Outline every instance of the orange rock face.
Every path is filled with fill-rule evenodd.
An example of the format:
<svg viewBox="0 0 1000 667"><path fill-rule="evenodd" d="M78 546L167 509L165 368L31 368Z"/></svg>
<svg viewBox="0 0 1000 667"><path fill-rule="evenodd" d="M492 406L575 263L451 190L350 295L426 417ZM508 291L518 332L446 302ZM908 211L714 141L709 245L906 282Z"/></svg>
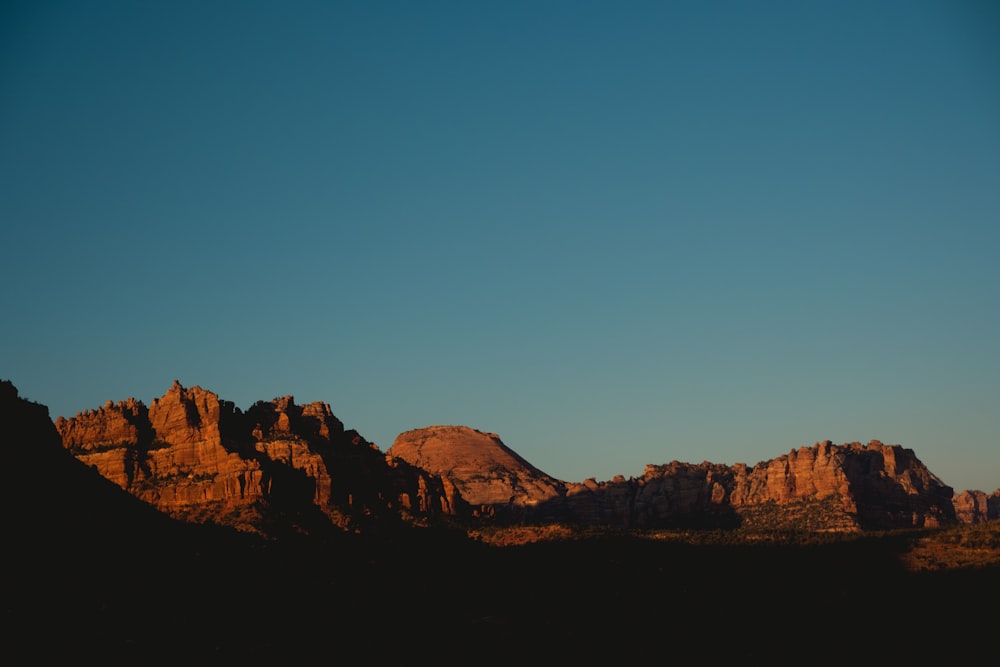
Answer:
<svg viewBox="0 0 1000 667"><path fill-rule="evenodd" d="M403 508L410 514L453 512L460 499L448 495L443 483L411 467L390 466L381 452L354 431L346 431L325 402L298 406L291 396L256 403L245 413L202 387L185 388L176 382L148 408L135 398L82 413L70 419L59 418L55 424L66 449L129 492L168 513L227 523L225 517L237 508L265 504L306 511L318 508L331 522L344 528L357 518L397 514Z"/></svg>
<svg viewBox="0 0 1000 667"><path fill-rule="evenodd" d="M649 465L639 478L567 483L544 475L507 448L496 435L456 426L436 426L400 434L389 453L452 481L471 504L498 510L514 506L542 508L528 518L547 518L581 524L629 527L693 527L787 529L818 531L849 531L880 528L931 526L953 523L957 520L951 502L952 490L930 473L909 449L877 442L838 445L825 441L752 466L673 462L665 465Z"/></svg>
<svg viewBox="0 0 1000 667"><path fill-rule="evenodd" d="M122 488L169 513L226 522L226 515L264 505L306 514L317 510L341 528L377 518L414 521L445 514L467 522L561 522L587 526L748 528L835 531L934 526L996 517L999 497L971 494L957 496L922 464L910 449L875 441L837 445L826 440L756 464L673 463L648 466L639 478L564 482L543 473L504 444L497 435L462 426L435 426L402 432L385 454L337 420L327 403L296 404L292 396L257 402L244 412L201 387L186 388L176 382L148 408L134 399L106 405L54 423L65 447Z"/></svg>
<svg viewBox="0 0 1000 667"><path fill-rule="evenodd" d="M885 445L879 441L838 445L825 441L808 447L803 447L772 460L760 463L738 479L730 500L735 508L771 502L782 505L803 501L829 501L825 504L842 512L864 528L933 526L956 521L951 502L952 490L935 477L915 456L913 452L898 445Z"/></svg>
<svg viewBox="0 0 1000 667"><path fill-rule="evenodd" d="M976 490L967 490L955 495L953 502L958 519L963 523L980 523L1000 519L1000 488L990 494Z"/></svg>
<svg viewBox="0 0 1000 667"><path fill-rule="evenodd" d="M441 478L455 487L466 503L482 512L521 517L539 515L537 508L545 508L547 503L560 500L565 493L563 483L540 471L505 445L497 435L462 426L439 425L401 433L387 452L389 457L404 460L410 464Z"/></svg>

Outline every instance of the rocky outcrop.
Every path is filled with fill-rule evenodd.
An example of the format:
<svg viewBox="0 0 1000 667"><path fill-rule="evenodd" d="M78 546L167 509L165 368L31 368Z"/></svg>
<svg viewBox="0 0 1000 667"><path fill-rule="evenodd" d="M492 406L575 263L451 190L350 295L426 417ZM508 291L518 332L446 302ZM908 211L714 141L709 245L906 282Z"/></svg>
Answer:
<svg viewBox="0 0 1000 667"><path fill-rule="evenodd" d="M223 446L223 420L230 429L239 423L239 415L233 404L219 400L217 395L200 387L185 388L176 381L162 397L154 400L149 408L133 398L117 403L109 402L97 410L89 410L69 419L59 417L55 423L64 445L82 461L94 467L104 476L145 501L169 512L189 505L214 503L231 506L255 501L265 496L267 491L260 461L240 455L235 444L239 439L239 432L229 433L230 449Z"/></svg>
<svg viewBox="0 0 1000 667"><path fill-rule="evenodd" d="M54 422L65 448L126 491L174 516L227 523L227 517L240 516L240 528L260 528L246 525L247 509L266 506L299 513L321 512L332 524L345 528L359 521L455 513L461 501L452 487L414 467L387 462L385 455L356 432L347 430L325 402L297 406L292 395L255 403L244 413L233 404L198 386L186 388L176 381L161 398L154 399L149 408L132 398Z"/></svg>
<svg viewBox="0 0 1000 667"><path fill-rule="evenodd" d="M167 541L173 539L182 523L171 521L167 516L135 498L67 452L45 406L22 398L12 382L0 380L0 422L4 425L0 435L5 473L0 489L0 510L2 514L5 538L11 548L7 555L22 556L28 548L34 555L26 565L40 569L39 576L30 578L33 587L43 580L52 581L53 572L43 564L66 571L66 553L72 553L75 567L88 559L95 542L110 545L110 554L126 544L144 545L150 533L162 530ZM103 432L105 437L119 437L114 433L121 425L110 420L106 427L93 433L95 440ZM16 566L11 571L22 572Z"/></svg>
<svg viewBox="0 0 1000 667"><path fill-rule="evenodd" d="M22 399L10 384L0 381L0 436L6 473L0 492L7 572L3 588L5 648L38 664L89 663L191 662L191 656L219 656L230 664L305 663L333 653L362 652L372 664L400 665L427 651L428 640L447 632L447 651L490 663L538 660L587 664L624 657L639 664L722 646L726 658L757 664L792 665L807 659L825 664L929 664L939 654L958 664L982 661L982 640L995 630L996 618L968 606L998 589L997 560L959 572L925 571L914 576L899 566L900 540L857 540L800 546L679 544L671 540L598 539L554 541L543 548L497 550L447 531L409 530L364 536L342 534L336 539L273 541L173 520L125 491L67 452L45 406ZM705 491L728 487L715 464L671 464L656 472L686 479L677 487L690 508L706 502ZM294 404L280 408L268 401L260 429L283 412L296 433ZM632 488L637 480L620 478L611 481L616 491ZM972 555L984 544L954 544ZM394 458L390 467L405 470L409 464ZM396 613L390 628L377 620ZM890 611L864 617L865 608ZM983 540L996 532L972 533ZM623 649L622 637L637 638ZM928 630L914 634L914 623Z"/></svg>
<svg viewBox="0 0 1000 667"><path fill-rule="evenodd" d="M387 453L390 459L401 460L441 478L454 487L464 500L473 508L472 516L499 518L504 521L557 517L559 513L551 504L565 496L565 484L537 469L505 445L496 434L482 432L465 426L438 425L404 432L397 437Z"/></svg>
<svg viewBox="0 0 1000 667"><path fill-rule="evenodd" d="M947 525L958 521L951 500L953 491L932 474L909 449L876 441L839 445L824 441L751 466L676 462L648 466L640 477L627 479L619 476L608 482L565 483L538 471L503 444L497 436L462 427L439 426L402 433L389 453L452 481L473 505L503 513L504 517L538 520L552 519L588 525L646 528L663 527L777 529L817 531L847 531Z"/></svg>
<svg viewBox="0 0 1000 667"><path fill-rule="evenodd" d="M956 494L953 498L953 503L958 520L963 523L973 524L1000 519L1000 488L990 494L976 490L967 490Z"/></svg>
<svg viewBox="0 0 1000 667"><path fill-rule="evenodd" d="M787 455L758 464L739 479L731 501L734 507L750 507L770 503L781 506L802 502L824 502L863 529L937 526L957 521L951 501L953 490L938 479L918 460L913 451L897 445L888 445L874 439L867 444L855 443L836 445L828 441L790 451Z"/></svg>
<svg viewBox="0 0 1000 667"><path fill-rule="evenodd" d="M640 477L627 479L620 475L607 482L598 482L593 478L580 483L567 485L566 503L570 513L582 522L593 525L609 525L627 527L735 527L738 523L729 500L734 478L733 470L724 465L708 463L690 464L675 461L665 465L648 465Z"/></svg>
<svg viewBox="0 0 1000 667"><path fill-rule="evenodd" d="M578 525L641 528L669 527L822 531L844 531L938 526L997 518L1000 496L971 492L956 495L921 463L912 450L879 442L836 444L826 440L753 465L679 462L648 466L639 477L563 482L539 470L502 442L499 436L464 426L440 425L403 432L385 453L342 424L326 403L296 404L292 395L254 403L245 412L202 387L185 388L177 381L148 407L132 398L54 422L64 447L115 484L173 516L234 524L257 530L264 521L253 513L265 507L303 515L320 513L326 522L344 528L376 520L424 521L443 518L463 524L570 523Z"/></svg>

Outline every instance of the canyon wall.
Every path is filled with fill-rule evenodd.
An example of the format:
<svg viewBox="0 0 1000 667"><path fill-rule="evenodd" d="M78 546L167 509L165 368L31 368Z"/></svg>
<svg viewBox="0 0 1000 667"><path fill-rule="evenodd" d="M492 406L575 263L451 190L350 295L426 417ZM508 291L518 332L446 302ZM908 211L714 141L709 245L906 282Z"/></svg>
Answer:
<svg viewBox="0 0 1000 667"><path fill-rule="evenodd" d="M64 445L72 454L133 495L172 515L230 524L263 504L288 511L309 512L317 508L333 523L344 528L356 521L454 513L461 500L453 487L403 462L392 461L355 431L347 430L325 402L298 406L291 395L253 404L245 413L202 387L185 388L177 381L148 407L133 398L89 410L68 419L60 417L54 423Z"/></svg>
<svg viewBox="0 0 1000 667"><path fill-rule="evenodd" d="M463 426L439 425L402 432L385 454L341 422L325 402L297 405L291 395L254 403L245 412L202 387L185 388L177 381L149 406L133 398L55 421L64 448L110 481L162 511L185 520L210 521L260 531L265 512L279 511L300 517L321 514L322 520L344 529L378 520L418 522L441 520L464 525L534 523L552 523L629 528L690 528L828 531L850 531L942 526L960 522L972 523L1000 518L1000 493L954 492L925 467L912 451L899 445L820 442L753 465L679 462L648 466L639 477L567 482L546 475L504 444L499 436Z"/></svg>
<svg viewBox="0 0 1000 667"><path fill-rule="evenodd" d="M567 497L574 512L590 520L623 522L637 527L658 525L779 528L825 531L939 526L957 522L952 500L953 490L941 482L907 448L875 442L838 445L826 441L750 466L743 464L734 465L673 463L647 466L640 477L599 483L593 480L568 487Z"/></svg>
<svg viewBox="0 0 1000 667"><path fill-rule="evenodd" d="M837 531L943 526L970 519L987 502L983 500L959 517L952 502L953 492L924 466L911 450L877 441L837 445L827 440L751 466L676 462L647 466L640 477L626 479L620 475L605 483L590 479L575 484L554 479L512 453L494 434L485 434L463 427L434 426L401 434L388 452L443 478L452 480L469 504L528 521L562 521L580 524L640 528L742 528Z"/></svg>

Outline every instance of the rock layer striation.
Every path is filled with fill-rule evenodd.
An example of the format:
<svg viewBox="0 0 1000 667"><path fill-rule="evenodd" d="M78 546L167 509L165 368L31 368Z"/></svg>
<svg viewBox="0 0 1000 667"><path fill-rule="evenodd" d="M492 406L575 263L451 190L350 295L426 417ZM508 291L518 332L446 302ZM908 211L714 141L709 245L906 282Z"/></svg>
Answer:
<svg viewBox="0 0 1000 667"><path fill-rule="evenodd" d="M560 520L578 524L640 528L672 527L788 529L815 531L847 531L948 525L958 520L952 501L953 490L931 473L909 449L876 441L838 445L827 440L754 465L690 464L675 461L664 465L648 465L640 477L625 479L622 475L603 483L591 478L580 483L566 483L539 471L507 447L495 434L482 433L466 427L435 426L401 433L388 453L451 481L470 505L503 516L539 521Z"/></svg>
<svg viewBox="0 0 1000 667"><path fill-rule="evenodd" d="M303 516L319 511L331 522L343 528L365 519L455 513L456 491L404 462L392 461L355 431L345 429L326 403L296 404L292 395L255 403L245 412L198 385L187 389L177 381L148 407L132 398L54 422L65 448L130 493L168 513L179 516L229 523L254 531L254 512L264 506Z"/></svg>
<svg viewBox="0 0 1000 667"><path fill-rule="evenodd" d="M297 405L291 395L255 403L245 411L198 386L187 388L176 382L149 406L133 398L54 421L64 447L108 480L164 512L187 520L212 521L263 533L277 511L300 532L319 524L351 529L376 520L414 522L443 521L460 525L550 523L629 528L738 528L769 530L840 531L940 526L960 522L972 523L1000 518L1000 490L991 495L976 491L956 494L922 464L911 449L879 442L836 444L826 440L756 464L681 463L650 465L637 477L565 482L542 472L505 444L498 435L463 426L437 425L403 432L386 452L342 424L325 402Z"/></svg>

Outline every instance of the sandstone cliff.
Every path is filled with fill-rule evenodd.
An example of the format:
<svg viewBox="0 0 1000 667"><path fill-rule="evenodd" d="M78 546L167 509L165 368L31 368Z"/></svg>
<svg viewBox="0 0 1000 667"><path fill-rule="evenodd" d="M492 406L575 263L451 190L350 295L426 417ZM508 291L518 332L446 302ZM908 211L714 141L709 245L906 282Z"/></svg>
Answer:
<svg viewBox="0 0 1000 667"><path fill-rule="evenodd" d="M264 505L302 514L319 510L332 523L343 528L359 521L454 513L460 499L453 488L415 468L386 460L385 455L356 432L347 430L325 402L297 405L292 396L257 402L245 412L200 386L185 388L177 381L148 407L132 398L54 422L65 448L130 493L172 515L183 518L232 524L247 530L260 530L259 509Z"/></svg>
<svg viewBox="0 0 1000 667"><path fill-rule="evenodd" d="M338 534L334 539L268 541L229 530L174 520L124 491L67 452L45 406L21 399L10 383L0 382L0 436L8 472L0 489L8 573L3 585L5 649L34 663L181 664L201 656L231 664L306 664L321 656L357 653L373 664L404 664L429 650L474 657L477 663L548 662L649 662L700 651L709 663L735 660L755 665L844 664L970 664L982 660L983 639L995 631L996 618L978 610L999 584L996 558L981 567L911 573L899 565L903 539L832 541L803 548L764 543L692 544L620 536L497 549L473 540L456 539L453 531L403 530L381 535ZM662 472L688 475L686 498L696 507L704 490L718 487L697 481L725 472L713 464L669 464ZM262 405L261 435L285 416L294 433L297 409L279 399ZM997 534L986 530L967 533L974 538ZM447 637L439 647L433 644L444 628ZM854 640L877 635L879 642Z"/></svg>
<svg viewBox="0 0 1000 667"><path fill-rule="evenodd" d="M729 466L714 463L649 465L639 478L566 483L540 472L511 451L497 436L462 427L436 426L400 434L389 453L452 481L471 505L531 520L562 520L579 524L640 528L671 527L789 529L813 531L847 531L947 525L958 521L951 500L953 491L930 472L908 448L876 442L836 445L828 441L798 449L751 467L744 464Z"/></svg>
<svg viewBox="0 0 1000 667"><path fill-rule="evenodd" d="M506 521L529 518L533 520L544 518L546 514L536 510L565 495L565 485L536 468L505 445L496 434L486 433L464 426L439 425L408 431L399 435L386 453L393 460L403 460L451 483L473 508L473 516L496 517ZM559 512L550 511L549 518L559 518Z"/></svg>
<svg viewBox="0 0 1000 667"><path fill-rule="evenodd" d="M977 490L967 490L955 495L953 499L956 514L960 522L972 524L1000 519L1000 489L990 494Z"/></svg>
<svg viewBox="0 0 1000 667"><path fill-rule="evenodd" d="M879 442L835 444L826 440L753 465L679 462L648 466L638 478L565 482L540 471L502 442L499 436L463 426L440 425L403 432L385 453L342 424L325 402L297 405L291 395L255 403L245 412L202 387L185 388L177 381L148 407L133 397L54 422L64 447L116 485L173 516L196 521L212 521L260 532L269 512L279 510L296 517L296 530L307 530L307 520L349 529L374 520L420 522L438 519L460 524L562 523L629 528L737 528L769 530L842 531L937 526L997 518L1000 491L989 497L979 491L955 494L921 463L912 450Z"/></svg>

